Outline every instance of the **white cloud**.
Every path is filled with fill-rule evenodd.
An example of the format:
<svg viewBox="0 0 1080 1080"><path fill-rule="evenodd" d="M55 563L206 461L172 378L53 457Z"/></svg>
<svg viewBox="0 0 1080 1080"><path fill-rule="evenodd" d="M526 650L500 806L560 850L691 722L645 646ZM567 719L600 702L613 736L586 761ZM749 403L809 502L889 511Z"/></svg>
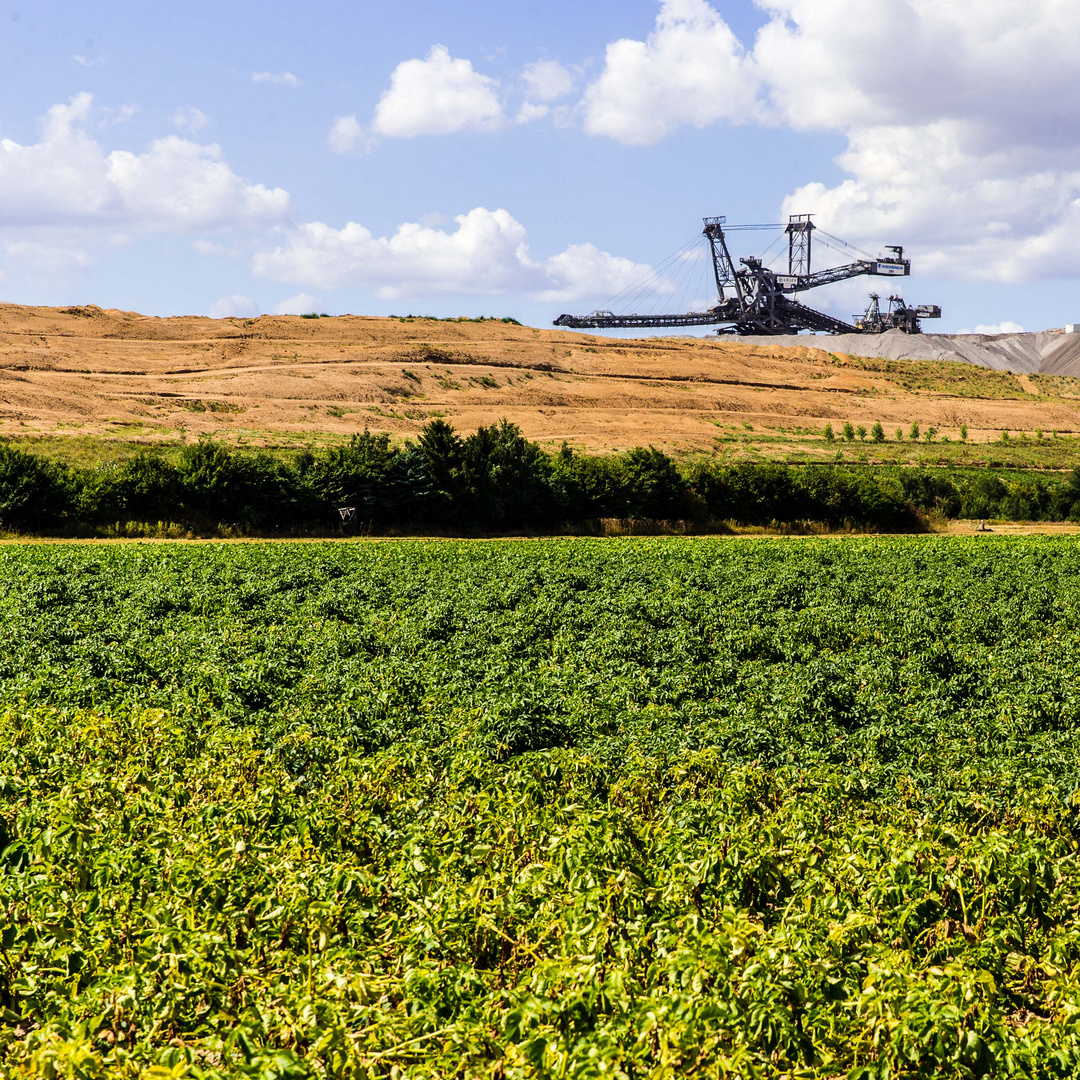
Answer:
<svg viewBox="0 0 1080 1080"><path fill-rule="evenodd" d="M545 118L551 111L547 105L530 102L524 102L520 108L515 118L515 122L520 123L528 123Z"/></svg>
<svg viewBox="0 0 1080 1080"><path fill-rule="evenodd" d="M258 303L252 298L238 294L222 298L210 306L209 313L210 318L257 318L261 313Z"/></svg>
<svg viewBox="0 0 1080 1080"><path fill-rule="evenodd" d="M400 63L392 74L390 86L379 99L372 127L377 134L393 137L408 137L449 134L465 131L493 131L505 124L505 115L498 95L499 83L475 71L469 60L453 58L443 45L433 46L424 60L414 59Z"/></svg>
<svg viewBox="0 0 1080 1080"><path fill-rule="evenodd" d="M251 183L236 175L224 161L219 147L170 136L152 142L146 152L107 151L83 129L92 107L92 95L84 93L49 109L43 122L41 140L31 146L0 138L0 227L48 227L61 226L115 230L186 232L269 224L283 220L289 209L289 195L284 190Z"/></svg>
<svg viewBox="0 0 1080 1080"><path fill-rule="evenodd" d="M981 0L976 19L969 0L877 0L871 19L862 0L760 0L773 17L758 35L753 55L768 82L771 96L787 123L804 128L831 129L871 125L922 124L949 117L989 117L1033 142L1058 141L1064 130L1080 131L1080 120L1071 104L1080 86L1080 9L1065 0Z"/></svg>
<svg viewBox="0 0 1080 1080"><path fill-rule="evenodd" d="M526 86L528 99L535 102L549 103L567 96L573 92L575 84L573 73L557 61L543 60L527 65L522 74L522 80Z"/></svg>
<svg viewBox="0 0 1080 1080"><path fill-rule="evenodd" d="M67 275L73 272L85 270L91 265L91 258L88 252L78 245L66 245L62 243L51 243L34 240L9 240L4 242L4 249L8 258L22 269L40 274L57 275Z"/></svg>
<svg viewBox="0 0 1080 1080"><path fill-rule="evenodd" d="M785 201L785 212L816 212L819 224L866 246L902 241L912 249L920 270L1007 283L1049 276L1080 276L1080 113L1074 104L1080 94L1080 7L1065 0L982 0L974 19L970 0L876 0L869 18L865 0L756 0L770 18L746 49L708 0L661 0L655 27L646 40L618 40L608 46L603 71L585 90L580 111L586 132L631 144L653 144L679 127L753 121L807 131L837 132L849 140L838 162L848 176L838 184L807 183ZM524 121L539 116L528 108L519 118Z"/></svg>
<svg viewBox="0 0 1080 1080"><path fill-rule="evenodd" d="M145 227L184 231L267 223L281 219L288 207L288 194L279 188L269 189L260 184L252 185L238 177L222 159L220 148L215 145L201 145L172 135L153 142L145 155L116 150L108 156L107 179L121 202L124 213Z"/></svg>
<svg viewBox="0 0 1080 1080"><path fill-rule="evenodd" d="M525 228L504 210L478 208L456 218L453 232L415 223L403 224L392 237L377 237L357 222L338 230L317 221L290 230L282 247L255 255L252 272L259 277L322 289L372 286L381 300L438 295L498 296L517 293L544 301L601 300L618 292L649 269L603 252L589 244L572 246L560 254L538 262L530 256Z"/></svg>
<svg viewBox="0 0 1080 1080"><path fill-rule="evenodd" d="M753 56L768 90L775 118L795 128L841 131L849 145L837 160L849 177L833 187L813 182L786 199L785 211L818 213L820 225L862 243L903 241L913 249L919 270L978 280L1017 282L1048 276L1080 276L1080 116L1072 106L1080 89L1080 7L1053 0L983 0L976 19L965 0L882 0L869 20L858 0L762 0L774 17L758 36Z"/></svg>
<svg viewBox="0 0 1080 1080"><path fill-rule="evenodd" d="M301 315L320 312L323 306L322 301L309 293L301 292L280 302L275 308L275 313L279 315Z"/></svg>
<svg viewBox="0 0 1080 1080"><path fill-rule="evenodd" d="M629 145L653 145L678 127L686 124L701 128L723 120L741 122L758 116L757 83L753 63L727 24L705 0L662 0L653 32L646 41L623 39L608 45L603 72L586 90L583 101L585 129L589 134L607 136Z"/></svg>
<svg viewBox="0 0 1080 1080"><path fill-rule="evenodd" d="M1005 321L997 324L979 324L973 329L959 329L956 334L972 334L992 336L1004 334L1015 334L1024 333L1024 329L1020 324L1010 321Z"/></svg>
<svg viewBox="0 0 1080 1080"><path fill-rule="evenodd" d="M302 81L290 71L279 72L261 71L253 73L252 81L256 83L265 83L296 88L302 85Z"/></svg>
<svg viewBox="0 0 1080 1080"><path fill-rule="evenodd" d="M367 152L375 146L375 141L363 128L354 115L337 117L331 127L328 137L328 145L335 154L342 155L355 151Z"/></svg>
<svg viewBox="0 0 1080 1080"><path fill-rule="evenodd" d="M851 177L831 189L820 183L808 184L785 199L784 212L814 212L827 230L856 240L905 241L918 252L921 271L1011 283L1056 274L1080 274L1080 152L1070 145L1053 150L1003 143L990 124L969 118L912 126L862 128L848 131L849 147L837 161Z"/></svg>
<svg viewBox="0 0 1080 1080"><path fill-rule="evenodd" d="M177 109L173 117L173 124L178 130L185 131L193 135L197 134L209 124L209 117L199 109L192 107Z"/></svg>

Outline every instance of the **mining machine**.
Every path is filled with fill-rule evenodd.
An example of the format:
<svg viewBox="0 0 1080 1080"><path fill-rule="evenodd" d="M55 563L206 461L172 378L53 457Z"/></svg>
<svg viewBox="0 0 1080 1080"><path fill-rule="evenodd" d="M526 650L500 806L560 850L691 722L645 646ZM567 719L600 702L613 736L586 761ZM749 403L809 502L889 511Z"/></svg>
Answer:
<svg viewBox="0 0 1080 1080"><path fill-rule="evenodd" d="M891 329L920 334L922 318L939 318L942 310L934 304L908 308L900 296L890 296L888 312L881 313L876 294L866 312L850 323L812 308L794 298L799 292L859 276L901 277L910 275L910 260L904 258L903 246L887 246L888 255L871 256L816 228L809 214L792 215L786 225L727 225L725 216L705 218L703 234L708 244L718 302L704 311L657 315L617 314L605 309L583 316L561 315L553 325L582 329L627 329L669 327L717 326L720 334L759 335L793 335L802 330L831 333L878 333ZM737 269L728 247L727 232L782 229L787 234L788 273L779 273L765 266L761 258L744 257ZM812 272L811 263L814 231L820 231L831 247L857 253L859 257L846 264Z"/></svg>

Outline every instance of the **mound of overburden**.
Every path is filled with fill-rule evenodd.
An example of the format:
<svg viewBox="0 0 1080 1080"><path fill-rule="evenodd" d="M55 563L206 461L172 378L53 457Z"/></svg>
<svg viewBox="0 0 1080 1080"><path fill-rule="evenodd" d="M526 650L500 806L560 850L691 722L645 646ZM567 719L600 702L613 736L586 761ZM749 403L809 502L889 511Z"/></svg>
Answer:
<svg viewBox="0 0 1080 1080"><path fill-rule="evenodd" d="M966 362L993 369L1018 373L1080 376L1080 334L1057 329L1034 333L942 335L936 334L909 335L897 330L875 335L845 335L812 337L796 336L749 338L743 340L761 345L768 343L778 346L820 344L834 352L898 360L907 359Z"/></svg>
<svg viewBox="0 0 1080 1080"><path fill-rule="evenodd" d="M92 306L53 308L0 305L0 435L102 435L149 441L224 432L249 445L285 445L373 430L413 438L436 417L466 432L509 418L530 440L603 452L650 444L668 450L711 449L720 430L820 433L825 424L895 427L916 422L953 438L965 424L972 440L985 441L1004 430L1080 431L1080 387L1054 376L1011 373L1080 371L1080 336L1052 332L1006 338L877 337L728 340L714 336L616 339L496 320L267 316L256 319L158 318ZM970 364L907 364L878 357L966 359Z"/></svg>

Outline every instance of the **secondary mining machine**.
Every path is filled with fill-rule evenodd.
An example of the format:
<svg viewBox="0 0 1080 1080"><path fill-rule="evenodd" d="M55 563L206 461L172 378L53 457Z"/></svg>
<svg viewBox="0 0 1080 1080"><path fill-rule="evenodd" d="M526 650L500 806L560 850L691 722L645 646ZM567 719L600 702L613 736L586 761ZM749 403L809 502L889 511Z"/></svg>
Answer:
<svg viewBox="0 0 1080 1080"><path fill-rule="evenodd" d="M657 270L651 271L636 293L628 290L604 309L581 316L562 314L554 325L582 329L628 329L666 327L717 326L720 334L759 335L791 335L803 330L836 334L879 333L893 329L912 334L921 333L921 319L940 318L941 308L935 305L907 306L900 295L888 296L888 307L882 312L879 295L872 292L867 310L849 323L801 303L795 296L807 290L863 275L896 278L910 275L910 264L901 246L888 246L886 255L872 256L816 227L808 214L792 215L787 224L728 225L724 216L704 218L704 236L718 300L711 306L678 314L615 313L618 299L641 306L641 297L670 296L674 288ZM763 257L743 257L737 269L729 250L728 232L778 230L787 236L787 273L766 267ZM853 261L813 272L811 265L815 231L826 246L845 253ZM691 244L667 260L677 267L695 259Z"/></svg>

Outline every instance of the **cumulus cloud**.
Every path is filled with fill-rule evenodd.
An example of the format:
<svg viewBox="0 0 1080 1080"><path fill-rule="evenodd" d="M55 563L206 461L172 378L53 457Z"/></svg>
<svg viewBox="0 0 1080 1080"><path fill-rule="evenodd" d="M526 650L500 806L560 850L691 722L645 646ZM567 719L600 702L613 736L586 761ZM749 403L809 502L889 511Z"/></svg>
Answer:
<svg viewBox="0 0 1080 1080"><path fill-rule="evenodd" d="M602 74L586 89L583 101L585 129L589 134L607 136L630 145L652 145L683 124L701 128L720 121L742 122L759 114L757 77L751 58L721 16L706 0L663 0L653 31L645 41L622 39L608 45Z"/></svg>
<svg viewBox="0 0 1080 1080"><path fill-rule="evenodd" d="M393 73L389 87L382 95L376 108L373 129L379 135L405 138L423 135L441 135L467 131L493 131L504 125L505 118L497 81L477 72L469 60L453 58L444 46L438 45L431 48L426 58L408 60L399 64Z"/></svg>
<svg viewBox="0 0 1080 1080"><path fill-rule="evenodd" d="M1080 85L1080 66L1075 59L1080 42L1080 9L1061 0L981 0L977 19L968 0L878 0L870 19L861 0L761 0L772 17L758 35L753 55L769 85L769 94L786 121L803 128L835 128L905 124L921 125L944 117L988 117L1034 141L1059 140L1063 125L1075 134L1080 122L1071 104Z"/></svg>
<svg viewBox="0 0 1080 1080"><path fill-rule="evenodd" d="M851 238L902 239L919 250L921 270L1011 283L1056 274L1080 275L1080 153L1070 147L1049 150L1033 146L1003 143L993 125L965 118L927 124L855 129L848 133L849 147L838 161L850 177L832 188L816 182L805 186L785 199L784 212L816 212L820 225Z"/></svg>
<svg viewBox="0 0 1080 1080"><path fill-rule="evenodd" d="M522 104L515 118L515 122L520 123L530 123L545 118L550 114L551 110L549 106L544 104L539 104L527 101Z"/></svg>
<svg viewBox="0 0 1080 1080"><path fill-rule="evenodd" d="M108 155L107 179L113 198L119 200L119 211L137 227L190 231L266 223L279 220L288 208L288 194L279 188L269 189L260 184L252 185L236 175L223 160L220 148L215 145L201 145L173 136L151 142L149 152L141 154L117 150Z"/></svg>
<svg viewBox="0 0 1080 1080"><path fill-rule="evenodd" d="M575 84L573 73L557 61L549 60L541 60L527 65L522 74L522 79L527 91L527 97L530 101L548 103L566 97L573 92Z"/></svg>
<svg viewBox="0 0 1080 1080"><path fill-rule="evenodd" d="M239 294L235 294L220 299L210 306L209 313L210 318L257 318L261 313L259 305L253 298Z"/></svg>
<svg viewBox="0 0 1080 1080"><path fill-rule="evenodd" d="M333 153L342 155L355 151L365 151L372 148L374 141L371 136L367 133L354 115L349 115L336 118L329 132L327 142Z"/></svg>
<svg viewBox="0 0 1080 1080"><path fill-rule="evenodd" d="M41 141L24 146L10 139L0 139L0 226L51 227L60 225L117 230L185 232L270 224L283 220L290 205L287 191L245 181L229 168L218 145L197 143L172 135L152 142L146 152L106 151L83 129L92 105L92 95L84 93L49 109L42 126Z"/></svg>
<svg viewBox="0 0 1080 1080"><path fill-rule="evenodd" d="M282 247L255 255L252 272L258 277L321 289L373 286L379 299L398 299L437 295L499 296L514 293L545 301L560 302L590 298L600 299L617 293L649 269L599 250L591 244L575 245L543 261L531 257L525 228L505 210L475 209L455 219L456 229L451 231L417 223L402 224L392 237L377 237L361 224L350 223L340 230L316 221L290 230Z"/></svg>
<svg viewBox="0 0 1080 1080"><path fill-rule="evenodd" d="M1064 133L1080 133L1080 117L1072 106L1080 86L1080 9L1059 0L982 0L977 19L972 18L970 0L878 0L869 19L864 0L756 0L771 16L748 50L708 0L661 0L653 31L645 40L619 39L608 46L603 71L585 93L587 131L631 142L654 141L679 125L703 126L722 120L767 119L803 130L841 130L904 124L919 126L942 119L974 116L989 119L1035 143L1059 143Z"/></svg>
<svg viewBox="0 0 1080 1080"><path fill-rule="evenodd" d="M302 85L302 81L290 71L274 72L266 71L254 72L251 80L256 83L265 83L296 88Z"/></svg>
<svg viewBox="0 0 1080 1080"><path fill-rule="evenodd" d="M1080 87L1080 8L1060 0L984 0L975 19L969 0L878 0L869 19L864 0L757 0L769 17L753 43L741 44L708 0L662 0L654 28L644 40L622 39L609 44L603 69L583 94L581 112L586 132L631 144L653 144L678 128L748 120L801 130L841 133L849 144L837 161L848 176L838 184L809 183L791 195L784 210L817 213L819 224L867 246L903 240L916 253L920 270L1010 283L1050 275L1080 275L1080 114L1074 106Z"/></svg>
<svg viewBox="0 0 1080 1080"><path fill-rule="evenodd" d="M1071 105L1080 89L1080 9L1051 0L986 0L976 20L962 1L883 0L873 19L860 18L856 0L765 0L774 17L759 35L753 53L777 119L795 128L841 131L849 145L837 160L849 177L833 187L814 182L791 194L784 210L817 213L824 227L857 240L902 238L918 253L920 270L979 280L1014 282L1080 273L1080 117ZM889 46L902 38L904 49Z"/></svg>
<svg viewBox="0 0 1080 1080"><path fill-rule="evenodd" d="M275 313L279 315L302 315L320 312L323 306L322 301L309 293L301 292L280 302L275 308Z"/></svg>

